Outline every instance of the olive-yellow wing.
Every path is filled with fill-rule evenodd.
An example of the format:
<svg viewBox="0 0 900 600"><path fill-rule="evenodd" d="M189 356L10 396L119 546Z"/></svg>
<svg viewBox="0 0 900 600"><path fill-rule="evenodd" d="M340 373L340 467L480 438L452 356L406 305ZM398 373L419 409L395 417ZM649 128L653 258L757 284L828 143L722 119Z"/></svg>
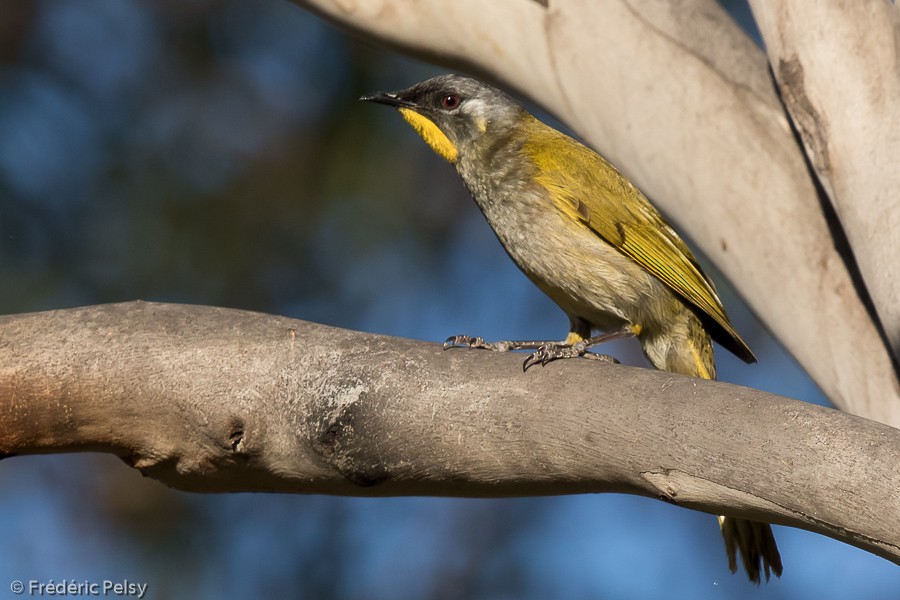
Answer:
<svg viewBox="0 0 900 600"><path fill-rule="evenodd" d="M756 358L731 324L712 282L703 272L688 247L638 189L597 153L535 119L531 126L523 149L537 167L536 182L548 190L559 210L588 227L600 237L639 264L695 307L714 339L747 363L755 362ZM593 190L590 195L583 194L579 190Z"/></svg>

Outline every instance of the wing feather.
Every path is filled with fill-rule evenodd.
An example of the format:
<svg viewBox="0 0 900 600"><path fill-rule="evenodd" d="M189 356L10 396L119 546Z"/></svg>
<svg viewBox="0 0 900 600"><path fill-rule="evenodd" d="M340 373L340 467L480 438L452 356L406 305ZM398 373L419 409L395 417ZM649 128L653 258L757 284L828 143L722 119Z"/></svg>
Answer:
<svg viewBox="0 0 900 600"><path fill-rule="evenodd" d="M634 260L709 318L722 331L710 331L719 342L747 362L755 362L755 357L731 324L713 284L700 267L689 248L640 191L635 187L609 163L596 153L561 133L542 124L537 136L533 127L523 149L537 167L536 181L547 189L559 209L573 219L582 223L603 239ZM596 190L588 197L578 194L577 190Z"/></svg>

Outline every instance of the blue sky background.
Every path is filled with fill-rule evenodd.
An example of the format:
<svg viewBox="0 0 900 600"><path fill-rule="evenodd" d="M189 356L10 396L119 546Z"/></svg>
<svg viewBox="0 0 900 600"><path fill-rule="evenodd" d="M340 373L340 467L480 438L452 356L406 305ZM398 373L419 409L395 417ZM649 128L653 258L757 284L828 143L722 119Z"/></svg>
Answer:
<svg viewBox="0 0 900 600"><path fill-rule="evenodd" d="M142 298L252 309L368 331L435 341L463 331L491 338L562 338L567 320L509 261L450 166L429 151L393 111L356 101L363 93L400 88L443 71L349 37L284 0L208 1L44 0L5 3L0 13L0 281L0 312L6 314ZM106 455L18 457L0 463L0 597L14 579L148 582L150 598L290 597L307 598L887 598L900 596L900 569L884 560L814 533L775 527L786 570L783 579L756 587L729 573L715 518L644 498L610 495L488 500L425 498L373 499L249 494L199 495L171 491ZM759 324L713 268L731 316L761 361L748 367L722 350L717 354L721 379L813 402L826 403L814 384ZM645 364L634 342L608 348L626 363Z"/></svg>

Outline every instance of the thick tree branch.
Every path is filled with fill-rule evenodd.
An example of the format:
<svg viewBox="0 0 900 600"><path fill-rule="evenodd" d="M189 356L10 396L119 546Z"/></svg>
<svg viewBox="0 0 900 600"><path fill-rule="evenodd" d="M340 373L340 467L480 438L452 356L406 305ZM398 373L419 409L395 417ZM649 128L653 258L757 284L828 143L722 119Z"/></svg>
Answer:
<svg viewBox="0 0 900 600"><path fill-rule="evenodd" d="M900 427L900 387L888 351L858 295L844 261L835 248L800 146L795 140L771 80L765 54L746 37L715 0L634 3L626 0L552 0L548 4L529 0L457 0L452 3L423 0L414 3L383 0L351 3L334 0L293 0L361 34L431 60L472 70L534 99L572 127L621 168L716 262L771 330L808 371L837 407Z"/></svg>
<svg viewBox="0 0 900 600"><path fill-rule="evenodd" d="M197 491L270 491L377 496L399 495L506 496L606 492L622 492L660 498L693 509L790 525L823 533L900 563L900 469L900 430L840 412L736 386L681 377L662 372L572 360L521 373L521 356L462 350L442 351L439 345L353 332L275 316L217 308L136 302L0 317L0 452L10 454L88 451L112 452L145 474L178 488Z"/></svg>

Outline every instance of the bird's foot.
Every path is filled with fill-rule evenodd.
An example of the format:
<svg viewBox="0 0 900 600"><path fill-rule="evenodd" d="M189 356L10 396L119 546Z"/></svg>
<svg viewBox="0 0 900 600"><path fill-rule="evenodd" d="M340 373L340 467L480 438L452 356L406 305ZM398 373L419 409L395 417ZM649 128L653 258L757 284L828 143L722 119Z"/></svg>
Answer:
<svg viewBox="0 0 900 600"><path fill-rule="evenodd" d="M465 335L456 335L448 338L443 345L443 349L456 348L484 349L494 351L505 352L510 350L506 342L498 342L494 343L485 341L482 337L476 337Z"/></svg>
<svg viewBox="0 0 900 600"><path fill-rule="evenodd" d="M515 350L534 349L553 344L563 344L563 342L531 341L507 341L487 342L481 337L476 337L465 335L457 335L447 338L443 345L444 350L451 348L461 348L484 349L499 352L507 352Z"/></svg>
<svg viewBox="0 0 900 600"><path fill-rule="evenodd" d="M588 351L590 345L586 339L573 344L557 343L550 343L542 346L525 360L523 364L523 371L527 371L531 367L537 364L544 366L553 361L561 359L581 357L586 359L597 360L608 363L619 364L618 360L612 356L594 353Z"/></svg>
<svg viewBox="0 0 900 600"><path fill-rule="evenodd" d="M536 364L545 365L557 359L580 357L610 363L619 363L614 357L605 355L588 352L590 347L609 338L608 337L583 339L574 343L569 343L565 341L531 341L533 340L487 342L481 337L476 337L465 335L456 335L448 338L443 345L443 349L456 348L484 349L499 352L507 352L515 350L537 350L524 360L523 367L524 372Z"/></svg>

